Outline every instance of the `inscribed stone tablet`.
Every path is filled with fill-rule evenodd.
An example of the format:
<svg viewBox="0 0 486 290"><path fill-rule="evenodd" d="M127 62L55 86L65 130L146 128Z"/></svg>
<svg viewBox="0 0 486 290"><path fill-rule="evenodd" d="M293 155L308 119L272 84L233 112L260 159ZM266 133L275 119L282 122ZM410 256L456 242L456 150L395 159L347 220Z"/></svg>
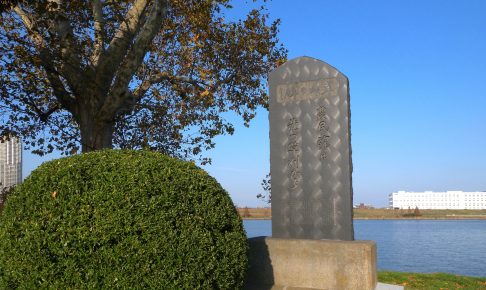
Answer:
<svg viewBox="0 0 486 290"><path fill-rule="evenodd" d="M350 136L350 113L348 79L336 69L321 61L308 57L300 57L287 62L271 73L269 77L270 93L270 125L272 196L272 236L283 238L332 239L343 240L353 240L352 207L352 187L351 176L352 170Z"/></svg>

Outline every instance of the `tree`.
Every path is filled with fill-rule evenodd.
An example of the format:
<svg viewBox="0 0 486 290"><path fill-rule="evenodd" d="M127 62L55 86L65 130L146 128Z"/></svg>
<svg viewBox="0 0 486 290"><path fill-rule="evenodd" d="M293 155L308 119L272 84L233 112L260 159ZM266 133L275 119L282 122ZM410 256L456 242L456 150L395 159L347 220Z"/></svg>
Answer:
<svg viewBox="0 0 486 290"><path fill-rule="evenodd" d="M249 209L250 208L246 207L243 209L242 216L242 217L246 217L244 218L250 217L250 214Z"/></svg>
<svg viewBox="0 0 486 290"><path fill-rule="evenodd" d="M419 209L417 205L414 210L414 216L421 216L420 210Z"/></svg>
<svg viewBox="0 0 486 290"><path fill-rule="evenodd" d="M268 24L268 14L264 7L251 10L244 20L228 21L224 12L232 8L228 0L168 0L80 1L42 0L21 2L0 15L0 135L14 134L22 137L26 147L41 155L57 149L66 154L112 147L127 148L148 148L183 158L199 155L202 150L214 147L213 137L222 134L233 134L234 127L222 114L231 111L242 117L247 127L259 106L267 107L266 74L286 60L286 51L278 42L277 34L279 21Z"/></svg>
<svg viewBox="0 0 486 290"><path fill-rule="evenodd" d="M0 13L8 10L17 5L20 0L0 0Z"/></svg>
<svg viewBox="0 0 486 290"><path fill-rule="evenodd" d="M269 204L271 203L271 175L270 173L266 175L266 177L262 180L261 184L263 191L263 193L261 193L257 194L257 198Z"/></svg>

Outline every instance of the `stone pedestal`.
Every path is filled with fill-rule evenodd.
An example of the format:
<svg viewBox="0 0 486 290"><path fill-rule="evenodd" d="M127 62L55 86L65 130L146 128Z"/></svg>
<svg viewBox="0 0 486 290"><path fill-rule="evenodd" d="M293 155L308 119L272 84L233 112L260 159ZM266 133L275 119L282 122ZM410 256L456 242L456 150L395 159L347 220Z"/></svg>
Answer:
<svg viewBox="0 0 486 290"><path fill-rule="evenodd" d="M314 289L339 290L343 289L372 290L377 286L376 265L376 244L372 241L307 240L303 239L287 239L264 237L249 238L250 250L249 260L250 266L246 280L244 289L261 290L269 289L304 290Z"/></svg>

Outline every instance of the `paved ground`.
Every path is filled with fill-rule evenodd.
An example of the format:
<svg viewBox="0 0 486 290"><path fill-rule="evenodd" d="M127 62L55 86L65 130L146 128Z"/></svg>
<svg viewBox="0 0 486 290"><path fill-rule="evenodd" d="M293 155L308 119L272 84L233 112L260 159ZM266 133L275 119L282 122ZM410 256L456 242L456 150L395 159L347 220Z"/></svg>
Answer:
<svg viewBox="0 0 486 290"><path fill-rule="evenodd" d="M377 288L376 286L375 290L402 290L405 288L402 286L395 285L380 283L378 281Z"/></svg>

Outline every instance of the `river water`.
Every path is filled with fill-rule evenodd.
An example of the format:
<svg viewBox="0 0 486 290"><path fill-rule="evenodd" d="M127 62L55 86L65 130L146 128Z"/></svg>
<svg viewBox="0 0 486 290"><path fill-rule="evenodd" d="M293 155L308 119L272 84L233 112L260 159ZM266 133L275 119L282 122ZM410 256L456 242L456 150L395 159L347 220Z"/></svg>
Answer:
<svg viewBox="0 0 486 290"><path fill-rule="evenodd" d="M482 277L486 277L486 220L354 220L355 240L373 240L377 243L378 261L378 269L406 272L414 272L425 273L442 272L463 275ZM271 236L271 220L245 220L244 224L248 237L265 236Z"/></svg>

